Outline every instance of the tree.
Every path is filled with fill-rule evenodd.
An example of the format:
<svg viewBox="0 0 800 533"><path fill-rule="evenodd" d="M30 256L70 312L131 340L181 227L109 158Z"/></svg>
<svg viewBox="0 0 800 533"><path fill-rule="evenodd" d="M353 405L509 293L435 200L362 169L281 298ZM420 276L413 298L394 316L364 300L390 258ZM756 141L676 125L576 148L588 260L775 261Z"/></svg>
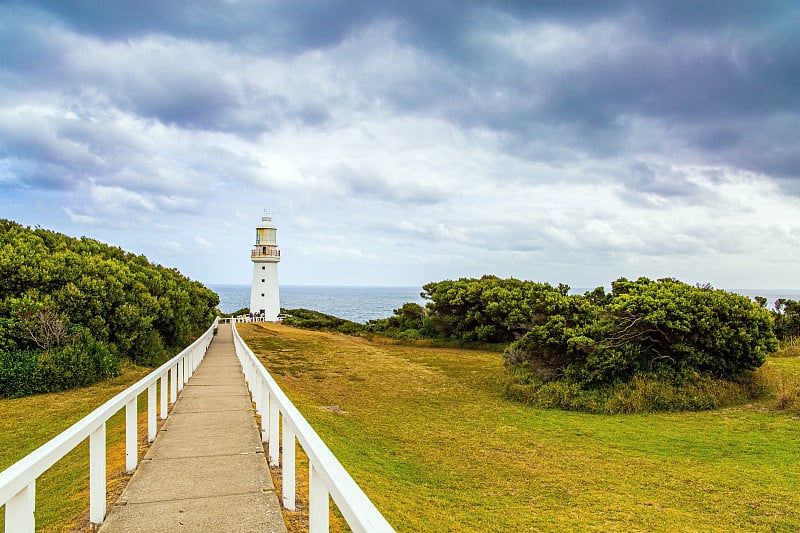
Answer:
<svg viewBox="0 0 800 533"><path fill-rule="evenodd" d="M774 308L773 317L775 321L775 328L776 336L781 340L788 340L794 338L800 337L800 302L790 299L779 299L775 301Z"/></svg>

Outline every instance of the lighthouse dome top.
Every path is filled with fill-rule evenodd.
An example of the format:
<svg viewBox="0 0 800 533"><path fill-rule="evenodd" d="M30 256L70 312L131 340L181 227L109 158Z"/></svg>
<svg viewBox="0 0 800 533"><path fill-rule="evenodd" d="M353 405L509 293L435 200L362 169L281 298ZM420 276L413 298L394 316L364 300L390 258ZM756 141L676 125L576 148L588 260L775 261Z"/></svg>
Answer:
<svg viewBox="0 0 800 533"><path fill-rule="evenodd" d="M257 229L277 229L277 227L273 221L271 216L264 215L256 226Z"/></svg>

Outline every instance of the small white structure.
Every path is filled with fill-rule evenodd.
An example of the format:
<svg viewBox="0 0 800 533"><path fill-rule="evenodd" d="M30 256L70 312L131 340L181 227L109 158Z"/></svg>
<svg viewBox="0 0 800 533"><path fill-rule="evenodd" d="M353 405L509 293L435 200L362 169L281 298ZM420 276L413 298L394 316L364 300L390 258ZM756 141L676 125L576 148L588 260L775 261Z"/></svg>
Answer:
<svg viewBox="0 0 800 533"><path fill-rule="evenodd" d="M250 302L250 310L256 320L277 321L280 310L277 266L280 260L280 250L277 245L276 238L277 227L272 221L272 217L265 215L256 227L256 234L255 243L251 252L251 259L253 263L253 273Z"/></svg>

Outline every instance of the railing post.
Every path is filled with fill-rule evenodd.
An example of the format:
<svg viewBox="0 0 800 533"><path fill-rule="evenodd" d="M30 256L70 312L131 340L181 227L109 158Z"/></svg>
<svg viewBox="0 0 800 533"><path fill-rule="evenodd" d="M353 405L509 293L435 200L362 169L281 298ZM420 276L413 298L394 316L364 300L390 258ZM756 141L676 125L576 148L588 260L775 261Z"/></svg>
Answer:
<svg viewBox="0 0 800 533"><path fill-rule="evenodd" d="M271 398L270 400L269 419L269 444L268 448L269 454L269 464L272 466L279 466L279 429L280 425L279 416L279 408L278 403Z"/></svg>
<svg viewBox="0 0 800 533"><path fill-rule="evenodd" d="M283 428L282 451L282 473L281 478L282 482L283 504L286 509L291 511L295 510L296 491L295 480L295 432L288 423L284 420Z"/></svg>
<svg viewBox="0 0 800 533"><path fill-rule="evenodd" d="M168 379L169 373L167 370L160 378L160 416L161 420L166 420L168 413L168 393L169 383Z"/></svg>
<svg viewBox="0 0 800 533"><path fill-rule="evenodd" d="M262 443L269 441L269 435L270 421L269 417L271 401L267 387L264 387L262 394L263 407L261 421L261 437Z"/></svg>
<svg viewBox="0 0 800 533"><path fill-rule="evenodd" d="M35 529L35 480L27 485L14 496L5 503L5 532L33 533Z"/></svg>
<svg viewBox="0 0 800 533"><path fill-rule="evenodd" d="M90 457L90 521L92 524L99 525L103 522L106 512L106 425L104 421L89 437Z"/></svg>
<svg viewBox="0 0 800 533"><path fill-rule="evenodd" d="M177 382L177 386L178 392L182 391L185 381L185 357L181 357L177 363L177 375L178 377Z"/></svg>
<svg viewBox="0 0 800 533"><path fill-rule="evenodd" d="M263 417L263 407L262 403L261 390L265 387L262 381L258 375L254 373L255 377L254 381L251 384L251 395L253 402L255 406L256 415L257 414Z"/></svg>
<svg viewBox="0 0 800 533"><path fill-rule="evenodd" d="M147 420L148 428L148 442L152 442L155 438L157 429L156 418L156 382L152 382L154 383L148 387L148 394L147 398L148 414Z"/></svg>
<svg viewBox="0 0 800 533"><path fill-rule="evenodd" d="M326 487L324 481L314 465L310 463L309 468L309 533L327 533L329 530L329 495Z"/></svg>
<svg viewBox="0 0 800 533"><path fill-rule="evenodd" d="M138 442L137 399L135 396L131 401L126 404L125 414L126 438L126 472L133 473L136 469L138 461Z"/></svg>
<svg viewBox="0 0 800 533"><path fill-rule="evenodd" d="M170 404L174 404L177 399L178 389L178 364L176 363L170 370Z"/></svg>

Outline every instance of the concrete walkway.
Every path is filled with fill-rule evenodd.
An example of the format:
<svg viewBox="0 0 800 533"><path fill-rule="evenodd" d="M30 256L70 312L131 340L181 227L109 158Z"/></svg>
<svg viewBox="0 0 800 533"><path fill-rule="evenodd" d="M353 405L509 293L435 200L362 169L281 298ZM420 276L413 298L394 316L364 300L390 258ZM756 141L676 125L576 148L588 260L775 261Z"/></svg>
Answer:
<svg viewBox="0 0 800 533"><path fill-rule="evenodd" d="M100 530L104 533L125 532L222 531L227 532L286 532L276 492L268 468L241 367L235 355L230 324L221 324L204 359L183 390L151 447L117 503L111 510Z"/></svg>

